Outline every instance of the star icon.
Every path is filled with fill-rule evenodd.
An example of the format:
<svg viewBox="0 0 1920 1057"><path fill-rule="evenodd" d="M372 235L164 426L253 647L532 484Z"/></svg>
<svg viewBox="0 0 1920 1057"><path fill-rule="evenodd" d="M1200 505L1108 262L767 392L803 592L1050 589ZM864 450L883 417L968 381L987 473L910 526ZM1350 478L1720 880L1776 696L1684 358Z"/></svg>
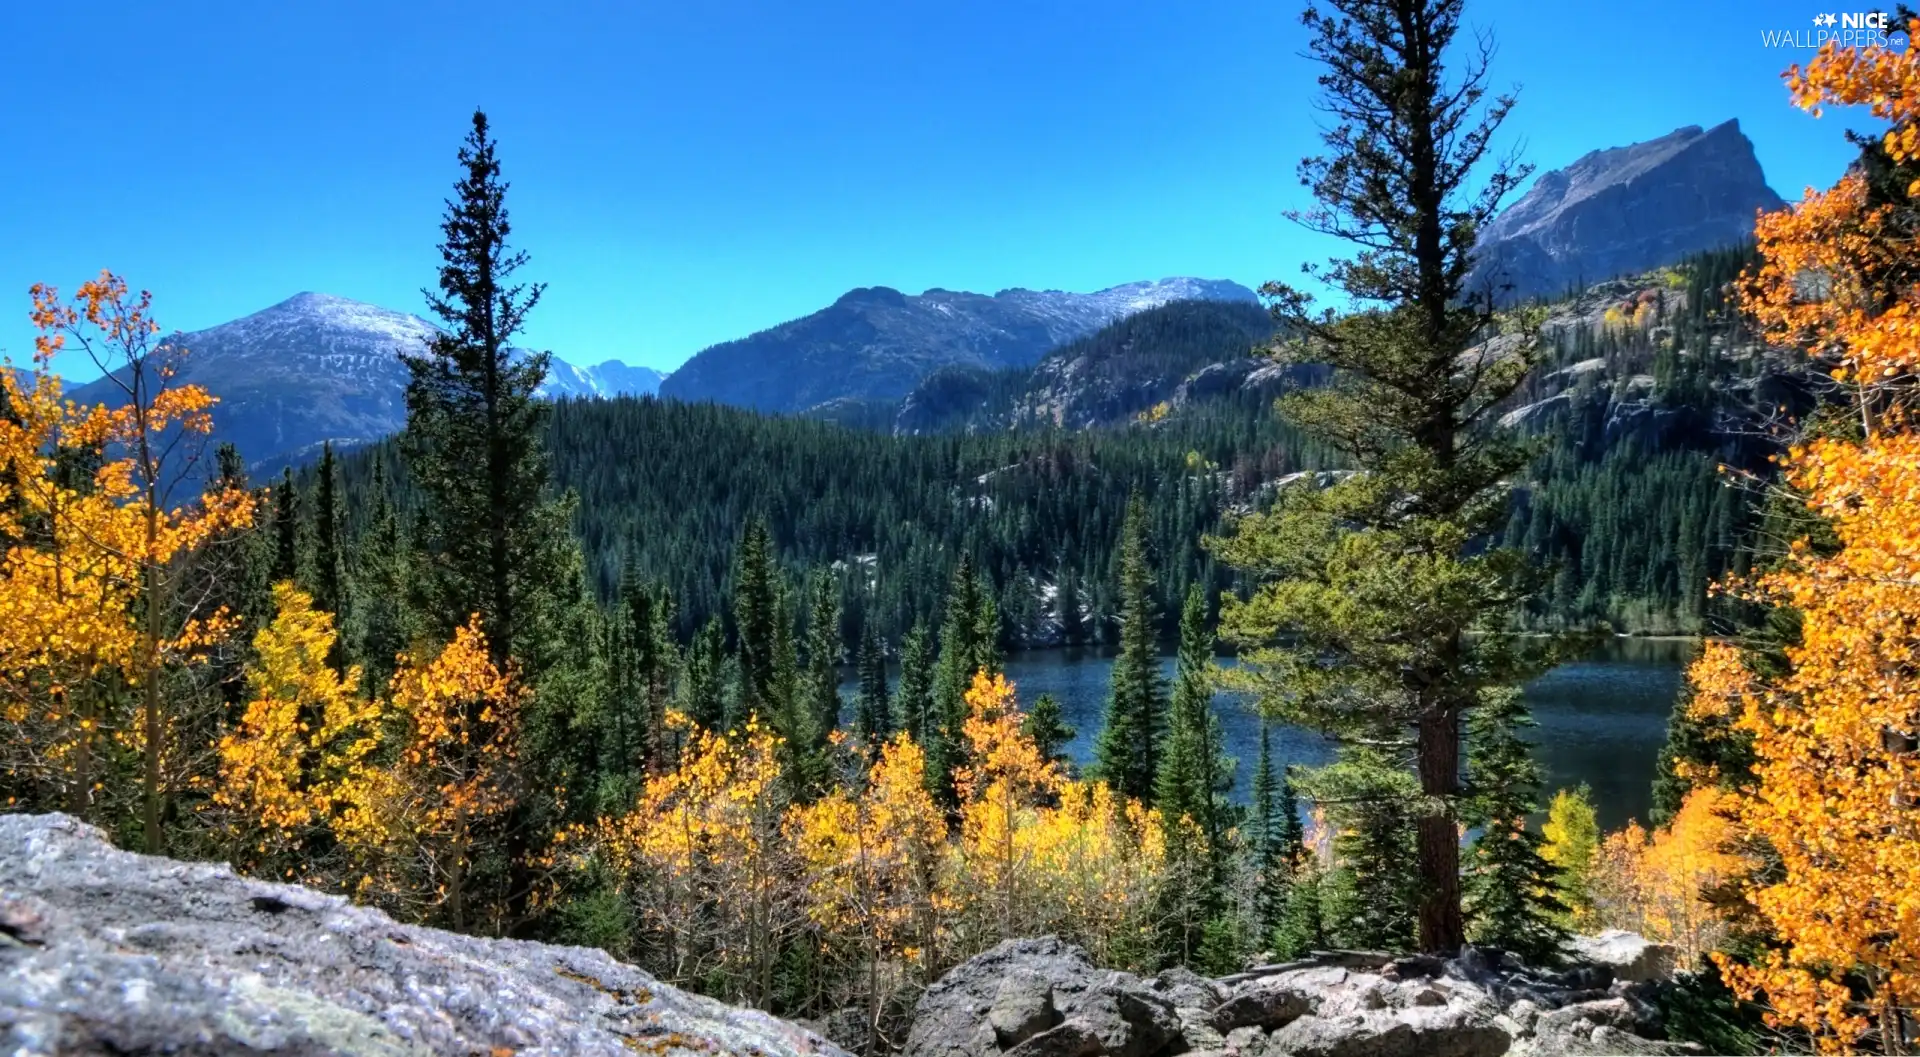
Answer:
<svg viewBox="0 0 1920 1057"><path fill-rule="evenodd" d="M1824 15L1825 24L1829 27L1834 26L1838 20L1835 15L1829 13Z"/></svg>
<svg viewBox="0 0 1920 1057"><path fill-rule="evenodd" d="M1825 16L1821 14L1816 14L1812 19L1812 23L1817 27L1824 26L1825 22L1824 23Z"/></svg>

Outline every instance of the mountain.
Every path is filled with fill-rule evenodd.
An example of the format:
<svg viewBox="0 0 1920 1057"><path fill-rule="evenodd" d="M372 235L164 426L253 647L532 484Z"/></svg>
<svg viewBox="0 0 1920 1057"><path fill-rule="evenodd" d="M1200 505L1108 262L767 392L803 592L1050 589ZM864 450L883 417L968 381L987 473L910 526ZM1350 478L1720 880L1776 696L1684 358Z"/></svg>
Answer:
<svg viewBox="0 0 1920 1057"><path fill-rule="evenodd" d="M690 359L661 385L661 395L692 401L710 401L778 412L797 412L835 401L899 400L936 371L952 367L991 369L1033 365L1047 351L1088 334L1113 321L1176 300L1258 301L1252 290L1231 281L1171 278L1123 285L1088 294L1010 289L991 296L935 288L914 296L881 286L852 290L826 309L738 340L709 347Z"/></svg>
<svg viewBox="0 0 1920 1057"><path fill-rule="evenodd" d="M325 440L344 447L369 442L397 431L405 423L404 389L408 374L397 354L420 349L439 331L419 317L344 298L307 292L238 320L169 339L186 352L177 380L201 385L222 401L213 411L216 440L233 442L252 466L270 468L307 457ZM555 398L654 393L659 386L660 372L611 361L583 369L554 357L541 395ZM119 390L106 378L79 387L72 395L81 402L115 403Z"/></svg>
<svg viewBox="0 0 1920 1057"><path fill-rule="evenodd" d="M1032 368L978 369L946 366L926 378L899 404L891 425L895 433L912 434L1033 426L1084 429L1125 423L1158 404L1180 400L1190 378L1225 363L1265 363L1253 358L1255 348L1271 339L1274 329L1269 313L1255 301L1174 301L1119 319L1086 336L1049 351Z"/></svg>
<svg viewBox="0 0 1920 1057"><path fill-rule="evenodd" d="M1691 254L1742 243L1752 237L1757 211L1778 209L1785 203L1767 184L1752 145L1734 119L1707 130L1691 125L1647 142L1588 153L1567 167L1540 175L1530 190L1480 232L1479 259L1468 285L1511 284L1506 299L1559 295L1603 280L1676 263Z"/></svg>

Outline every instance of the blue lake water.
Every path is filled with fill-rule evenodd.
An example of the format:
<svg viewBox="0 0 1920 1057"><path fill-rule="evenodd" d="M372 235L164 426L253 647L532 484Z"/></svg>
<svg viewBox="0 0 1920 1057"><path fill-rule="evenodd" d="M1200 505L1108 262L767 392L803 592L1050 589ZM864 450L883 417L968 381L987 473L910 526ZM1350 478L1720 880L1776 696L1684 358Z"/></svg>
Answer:
<svg viewBox="0 0 1920 1057"><path fill-rule="evenodd" d="M1684 669L1696 646L1688 639L1615 638L1582 661L1566 664L1528 685L1524 694L1539 727L1529 732L1544 772L1547 791L1584 783L1591 787L1602 827L1616 828L1632 817L1645 821L1650 801L1650 786L1670 711L1682 685ZM1004 665L1024 704L1044 693L1054 694L1077 735L1068 750L1076 762L1089 762L1107 698L1112 657L1092 652L1053 650L1022 653L1009 657ZM1258 753L1260 719L1235 696L1222 693L1215 700L1229 754L1238 760L1240 776L1249 775ZM1276 763L1320 764L1332 758L1330 742L1311 731L1275 724L1272 737ZM1235 783L1234 798L1244 799L1247 783L1243 777ZM1163 670L1171 680L1175 659L1163 657Z"/></svg>

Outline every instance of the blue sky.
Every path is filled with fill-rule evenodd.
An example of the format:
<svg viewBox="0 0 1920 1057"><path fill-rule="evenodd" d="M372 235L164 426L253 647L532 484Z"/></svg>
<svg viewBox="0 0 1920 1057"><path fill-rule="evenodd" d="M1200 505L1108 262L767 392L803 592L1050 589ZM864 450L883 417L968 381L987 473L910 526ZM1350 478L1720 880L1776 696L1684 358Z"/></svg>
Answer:
<svg viewBox="0 0 1920 1057"><path fill-rule="evenodd" d="M1258 284L1328 251L1280 215L1302 201L1294 165L1318 144L1297 5L1191 0L984 0L940 5L872 0L497 3L486 0L293 3L99 0L81 24L34 5L6 4L0 18L0 240L0 350L22 361L31 350L26 287L41 279L69 289L106 266L155 291L157 316L168 329L202 329L312 289L416 312L435 268L438 217L471 108L487 109L501 141L518 241L534 258L528 274L551 285L525 340L581 364L612 358L669 369L700 348L818 309L852 286L1088 289L1182 273ZM1510 133L1540 167L1562 166L1583 153L1737 116L1782 195L1832 182L1850 158L1841 114L1817 120L1788 106L1779 71L1811 53L1763 47L1762 29L1805 28L1826 2L1630 0L1574 5L1478 0L1467 18L1499 38L1496 81L1522 87Z"/></svg>

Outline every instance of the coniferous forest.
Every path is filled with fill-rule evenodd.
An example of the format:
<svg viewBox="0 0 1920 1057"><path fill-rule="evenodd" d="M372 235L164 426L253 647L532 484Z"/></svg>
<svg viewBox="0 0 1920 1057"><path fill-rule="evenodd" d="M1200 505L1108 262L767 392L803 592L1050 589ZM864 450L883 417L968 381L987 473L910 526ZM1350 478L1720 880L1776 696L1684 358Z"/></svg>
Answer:
<svg viewBox="0 0 1920 1057"><path fill-rule="evenodd" d="M863 1053L896 1050L917 997L946 970L1008 938L1058 933L1109 966L1224 974L1329 948L1452 956L1469 943L1546 963L1573 933L1623 927L1675 946L1688 972L1661 995L1671 1034L1726 1053L1775 1048L1911 1052L1920 1002L1915 720L1916 331L1913 326L1914 105L1875 86L1916 72L1910 52L1816 60L1795 82L1812 101L1879 100L1905 135L1861 141L1862 163L1830 191L1760 221L1757 241L1551 302L1514 304L1467 281L1476 238L1528 172L1486 148L1519 101L1484 89L1490 53L1462 36L1459 0L1407 3L1419 48L1370 2L1305 15L1331 128L1299 173L1319 208L1296 219L1353 247L1323 273L1347 309L1324 313L1313 290L1267 284L1272 331L1238 351L1299 369L1281 390L1157 402L1090 429L1022 420L1031 377L936 378L968 408L936 431L896 435L877 414L841 423L649 398L549 402L535 397L548 363L512 344L545 293L510 224L509 155L480 111L458 146L429 296L441 335L405 357L407 428L398 436L251 480L243 451L208 444L210 395L177 379L152 300L109 272L66 295L34 287L35 364L0 378L0 788L11 811L65 811L148 853L219 859L449 929L598 946L676 985L796 1017L852 1016ZM1587 791L1545 789L1520 686L1614 631L1689 633L1706 640L1672 716L1649 825L1602 834ZM1050 645L1099 647L1115 657L1093 761L1074 768L1058 700L1025 697L1004 671L1011 652ZM1264 732L1244 804L1230 798L1219 691L1263 717L1330 737L1337 756L1319 768L1276 757ZM1192 371L1245 327L1190 304L1118 325L1153 371ZM73 405L51 365L60 350L89 352L126 391L112 408ZM1809 269L1833 279L1825 299L1804 295Z"/></svg>

